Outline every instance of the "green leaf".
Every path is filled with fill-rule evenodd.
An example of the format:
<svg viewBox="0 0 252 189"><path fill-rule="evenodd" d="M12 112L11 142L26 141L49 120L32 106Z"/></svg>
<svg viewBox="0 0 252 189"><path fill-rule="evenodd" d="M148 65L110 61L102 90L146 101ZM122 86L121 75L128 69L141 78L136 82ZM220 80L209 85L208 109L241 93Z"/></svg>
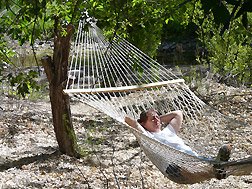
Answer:
<svg viewBox="0 0 252 189"><path fill-rule="evenodd" d="M252 1L250 0L248 0L244 2L241 7L236 14L235 18L237 18L244 14L246 12L252 12Z"/></svg>
<svg viewBox="0 0 252 189"><path fill-rule="evenodd" d="M170 21L174 21L173 17L170 17L166 19L165 22L167 25L169 22Z"/></svg>
<svg viewBox="0 0 252 189"><path fill-rule="evenodd" d="M241 20L244 27L247 28L248 28L248 20L247 13L244 13L242 16L242 20Z"/></svg>
<svg viewBox="0 0 252 189"><path fill-rule="evenodd" d="M32 78L37 78L38 76L38 72L33 70L30 70L28 74L29 77Z"/></svg>
<svg viewBox="0 0 252 189"><path fill-rule="evenodd" d="M230 16L230 14L227 8L222 2L218 2L218 4L215 4L213 7L212 12L213 10L214 19L217 25L218 23L218 25L222 24L224 25L229 22Z"/></svg>

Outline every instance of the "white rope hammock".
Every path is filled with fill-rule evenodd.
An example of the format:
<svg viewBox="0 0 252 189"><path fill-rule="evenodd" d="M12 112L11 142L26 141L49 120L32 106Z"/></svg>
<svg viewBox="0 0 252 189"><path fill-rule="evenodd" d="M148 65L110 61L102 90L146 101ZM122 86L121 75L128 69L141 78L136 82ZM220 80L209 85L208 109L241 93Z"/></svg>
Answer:
<svg viewBox="0 0 252 189"><path fill-rule="evenodd" d="M193 183L208 179L215 177L216 170L212 166L213 161L189 155L159 142L128 126L124 121L125 114L137 119L142 111L153 108L163 114L173 110L182 110L185 117L183 131L187 139L188 144L196 150L202 155L213 154L213 150L209 144L210 136L206 135L216 129L219 124L224 124L218 112L212 110L208 107L188 88L183 79L179 78L168 69L159 64L128 42L124 39L117 36L112 42L107 41L101 31L94 23L88 22L84 19L79 22L78 31L72 52L72 56L66 88L64 92L69 94L73 98L77 98L84 103L97 109L118 121L123 125L128 127L134 134L145 153L149 158L159 169L165 176L178 183ZM196 132L206 132L205 139L194 138ZM196 142L199 146L195 145L195 141L203 140L203 143ZM235 169L226 174L235 174ZM204 149L203 145L208 145L209 149Z"/></svg>

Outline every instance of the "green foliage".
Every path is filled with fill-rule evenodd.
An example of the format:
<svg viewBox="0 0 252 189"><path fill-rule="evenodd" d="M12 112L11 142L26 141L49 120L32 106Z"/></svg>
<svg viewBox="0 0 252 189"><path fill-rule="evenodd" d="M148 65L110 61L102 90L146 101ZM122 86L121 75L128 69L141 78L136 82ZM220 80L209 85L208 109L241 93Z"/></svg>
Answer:
<svg viewBox="0 0 252 189"><path fill-rule="evenodd" d="M214 0L202 0L202 7L205 12L205 13L209 14L210 9L213 14L215 23L218 25L226 25L224 24L228 23L230 16L229 10L227 8L224 3L224 1Z"/></svg>
<svg viewBox="0 0 252 189"><path fill-rule="evenodd" d="M0 35L5 34L19 41L20 45L28 41L33 46L36 39L43 40L51 39L55 35L55 31L59 31L60 35L65 35L64 25L71 23L76 27L83 11L87 10L91 17L96 17L98 26L103 29L106 35L111 38L116 34L124 37L151 57L155 57L157 50L162 38L167 39L181 35L185 35L190 36L194 34L196 24L201 31L199 33L201 41L206 45L210 52L214 52L214 48L224 49L228 49L231 53L235 53L235 46L229 48L212 45L207 46L208 39L217 40L222 40L222 36L230 34L231 27L238 27L231 24L233 20L237 20L239 31L235 29L239 36L244 34L248 37L239 37L242 41L236 41L236 46L240 50L236 52L239 56L235 62L239 61L240 63L228 63L224 70L230 69L239 70L236 65L241 65L242 60L247 59L243 56L250 53L250 49L244 49L244 43L248 44L250 39L248 35L251 21L249 14L252 10L252 1L248 0L200 0L193 1L175 0L161 0L157 1L141 0L90 0L86 1L74 0L39 0L35 1L27 0L17 0L9 1L5 0L0 3L1 16L0 19ZM12 54L4 50L2 41L0 44L0 55L1 61ZM211 38L218 33L220 33L220 37ZM249 77L245 73L240 79ZM227 45L233 43L229 36L229 41ZM217 59L212 58L211 61L216 61ZM210 53L211 56L215 56L214 53ZM218 30L211 30L216 27ZM247 65L242 69L247 69ZM229 71L223 71L224 74ZM216 52L222 51L217 49ZM245 26L242 30L242 25ZM224 34L225 29L227 33Z"/></svg>
<svg viewBox="0 0 252 189"><path fill-rule="evenodd" d="M90 15L98 19L98 26L105 31L105 35L112 37L115 33L122 36L128 40L150 56L154 56L156 54L156 50L160 42L162 29L162 24L164 23L164 19L163 15L165 10L161 5L154 1L135 0L131 1L125 1L121 0L117 1L111 0L91 0L86 2L86 6L88 10Z"/></svg>
<svg viewBox="0 0 252 189"><path fill-rule="evenodd" d="M206 17L201 11L197 11L197 16L202 19L201 21L197 20L195 23L199 26L198 34L200 40L207 50L207 56L202 59L197 59L201 62L210 64L213 72L221 75L223 81L231 83L234 83L234 80L247 85L251 85L252 81L252 70L251 72L252 67L251 63L252 53L252 46L251 29L246 29L243 24L242 20L236 19L231 21L228 29L223 31L223 26L215 23L214 14L210 14ZM250 26L252 23L252 14L248 13L249 18L248 23Z"/></svg>
<svg viewBox="0 0 252 189"><path fill-rule="evenodd" d="M21 45L28 41L33 46L35 39L40 39L51 38L53 31L53 29L55 18L59 18L62 22L57 23L59 28L63 24L68 24L71 20L70 16L73 15L69 12L72 10L73 3L68 1L48 1L44 0L36 1L22 0L18 0L6 6L9 7L9 11L6 12L0 20L0 24L3 26L0 31L8 34L14 39L18 40Z"/></svg>
<svg viewBox="0 0 252 189"><path fill-rule="evenodd" d="M17 88L17 93L24 97L24 96L32 91L38 90L38 86L36 84L34 79L38 76L31 72L27 73L20 73L16 75L9 74L8 77L2 74L3 68L3 63L13 64L10 58L14 55L10 49L9 51L5 41L4 40L3 36L7 36L11 38L11 40L17 40L20 46L27 42L33 47L36 39L41 40L51 40L54 35L56 30L60 32L57 34L65 35L66 33L63 26L73 21L77 21L75 16L79 16L81 11L76 11L83 8L79 5L80 1L56 0L51 1L47 0L39 0L35 1L27 0L17 0L9 1L1 1L0 8L0 26L0 33L1 37L0 42L0 80L8 79L12 86Z"/></svg>
<svg viewBox="0 0 252 189"><path fill-rule="evenodd" d="M8 79L7 74L5 71L5 70L8 66L8 64L11 64L10 58L14 56L14 53L12 49L8 48L6 42L4 40L4 35L2 34L0 34L0 83L1 85L3 81L7 79Z"/></svg>
<svg viewBox="0 0 252 189"><path fill-rule="evenodd" d="M235 16L235 18L239 18L241 15L242 17L241 21L244 27L248 29L248 16L249 12L252 12L252 1L250 0L243 0L245 1L241 1L241 5ZM236 5L238 3L234 4ZM238 1L234 1L236 2Z"/></svg>
<svg viewBox="0 0 252 189"><path fill-rule="evenodd" d="M244 27L247 28L248 26L248 21L247 17L249 12L252 12L252 1L250 0L242 0L244 1L238 0L221 0L223 1L217 0L201 0L203 11L204 9L205 15L212 13L215 23L216 24L220 27L221 26L222 27L221 34L223 34L224 30L225 30L229 29L229 25L231 20L241 17L241 21Z"/></svg>
<svg viewBox="0 0 252 189"><path fill-rule="evenodd" d="M0 77L1 77L3 69L4 64L9 64L11 63L10 58L14 56L15 54L13 50L11 48L7 47L6 41L4 41L4 35L2 34L0 34ZM1 82L1 78L0 80Z"/></svg>
<svg viewBox="0 0 252 189"><path fill-rule="evenodd" d="M40 90L40 86L38 85L36 80L34 79L38 77L38 73L35 71L31 70L27 73L21 72L16 75L8 74L9 81L12 87L16 89L16 93L21 96L24 97L27 95L25 94L31 94L29 93L33 90Z"/></svg>

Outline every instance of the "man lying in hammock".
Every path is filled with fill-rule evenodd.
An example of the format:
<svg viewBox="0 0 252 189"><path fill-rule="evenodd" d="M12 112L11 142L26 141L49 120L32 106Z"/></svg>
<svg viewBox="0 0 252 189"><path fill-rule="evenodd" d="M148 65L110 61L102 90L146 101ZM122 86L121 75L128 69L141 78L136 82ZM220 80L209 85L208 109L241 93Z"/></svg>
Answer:
<svg viewBox="0 0 252 189"><path fill-rule="evenodd" d="M181 128L183 117L182 111L176 110L178 111L173 111L164 115L159 116L157 112L153 109L140 113L140 117L137 121L127 116L125 118L125 122L129 125L135 128L144 133L148 136L156 139L163 143L167 144L183 152L196 156L199 155L195 152L187 145L184 142L177 134ZM173 163L167 166L166 172L169 178L174 181L180 183L187 183L188 181L182 173L186 173L186 170L182 171L180 167ZM221 161L228 161L230 157L232 147L229 145L223 145L219 150L216 160ZM224 170L221 169L216 171L216 178L221 179L226 178L226 174ZM162 131L161 128L162 123L166 125L166 126Z"/></svg>
<svg viewBox="0 0 252 189"><path fill-rule="evenodd" d="M170 112L164 115L159 116L156 110L152 109L142 113L141 112L140 117L137 121L127 116L125 118L125 122L129 125L145 133L146 135L156 139L163 143L167 144L179 150L192 155L198 156L199 155L195 152L187 145L184 142L177 134L179 131L181 127L183 119L183 116L182 111L179 110ZM223 145L220 149L218 154L217 156L218 160L223 161L228 161L231 151L231 146L229 145ZM166 125L166 126L162 131L161 128L162 123Z"/></svg>

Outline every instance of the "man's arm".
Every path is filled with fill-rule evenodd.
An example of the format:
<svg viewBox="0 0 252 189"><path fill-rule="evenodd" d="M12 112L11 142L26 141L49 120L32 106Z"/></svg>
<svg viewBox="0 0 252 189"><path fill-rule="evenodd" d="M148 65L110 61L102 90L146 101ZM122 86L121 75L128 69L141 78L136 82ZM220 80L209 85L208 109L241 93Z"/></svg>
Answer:
<svg viewBox="0 0 252 189"><path fill-rule="evenodd" d="M130 118L132 117L125 116L125 122L132 127L142 132L144 132L144 128L134 119Z"/></svg>
<svg viewBox="0 0 252 189"><path fill-rule="evenodd" d="M178 110L177 111L173 111L164 115L161 115L160 118L161 122L165 123L166 124L170 124L174 129L176 133L180 130L182 123L183 119L183 115L182 111Z"/></svg>

